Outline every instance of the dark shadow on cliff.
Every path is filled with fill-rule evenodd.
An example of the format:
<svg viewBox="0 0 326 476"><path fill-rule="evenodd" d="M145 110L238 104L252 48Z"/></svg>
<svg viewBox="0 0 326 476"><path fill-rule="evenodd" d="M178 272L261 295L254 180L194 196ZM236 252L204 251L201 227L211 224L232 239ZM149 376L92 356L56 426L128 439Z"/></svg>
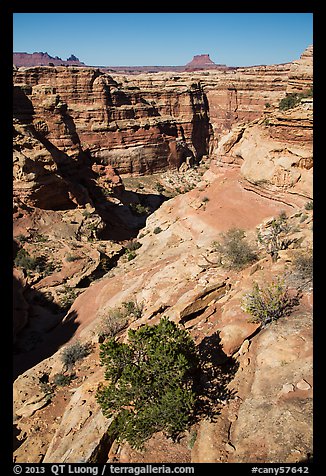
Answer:
<svg viewBox="0 0 326 476"><path fill-rule="evenodd" d="M24 296L27 304L27 324L17 333L14 344L13 371L13 378L14 380L21 374L55 353L58 349L72 338L80 324L76 321L78 316L77 312L73 311L67 314L67 309L51 301L47 295L39 291L32 288L23 289L19 281L17 279L14 287L18 288ZM44 324L42 321L42 310L44 319L51 319L48 325L48 330L44 330ZM37 319L35 320L34 310L37 309ZM14 308L15 306L15 295L14 297Z"/></svg>
<svg viewBox="0 0 326 476"><path fill-rule="evenodd" d="M17 428L17 426L15 423L13 426L13 451L15 451L23 444L27 437L27 436L20 437L18 440L18 438L21 434L21 430Z"/></svg>
<svg viewBox="0 0 326 476"><path fill-rule="evenodd" d="M76 144L80 145L80 141L73 118L67 113L65 113L65 114L61 116L64 123L66 127L69 132L71 139L74 144Z"/></svg>
<svg viewBox="0 0 326 476"><path fill-rule="evenodd" d="M231 399L235 398L236 392L228 388L228 384L230 383L238 369L239 365L235 360L227 356L222 350L219 332L216 332L210 336L205 337L201 342L198 347L201 364L200 371L195 383L195 391L198 396L198 400L195 412L195 421L205 418L209 418L213 422L220 413L221 405L225 404Z"/></svg>
<svg viewBox="0 0 326 476"><path fill-rule="evenodd" d="M22 86L13 86L13 117L25 124L28 124L32 122L34 113L34 108L31 100L27 96L25 90L27 89L30 94L32 87L26 86L25 88Z"/></svg>
<svg viewBox="0 0 326 476"><path fill-rule="evenodd" d="M148 194L130 191L124 191L119 197L121 204L119 205L108 202L102 207L98 207L97 211L107 226L103 231L99 233L99 238L105 240L121 241L130 240L136 237L141 229L146 225L147 218L163 204L168 198L160 194Z"/></svg>
<svg viewBox="0 0 326 476"><path fill-rule="evenodd" d="M102 219L106 225L105 231L99 233L99 239L119 241L129 240L136 237L140 229L145 226L147 216L159 208L167 198L160 194L143 194L125 191L119 194L118 197L121 203L112 202L105 194L102 188L96 183L97 175L92 169L92 160L88 150L83 151L79 143L79 139L73 119L69 115L65 114L60 117L65 123L69 131L74 143L78 145L79 152L77 157L73 160L66 154L60 150L41 133L32 126L30 128L35 138L38 139L51 155L58 168L57 172L65 181L68 187L74 194L80 205L84 205L84 201L90 200L95 208L96 212ZM77 205L69 202L68 197L66 206L60 208L73 208ZM148 213L137 213L137 204L138 210L142 207L147 209ZM87 195L83 194L83 190L87 190Z"/></svg>
<svg viewBox="0 0 326 476"><path fill-rule="evenodd" d="M209 145L210 139L213 135L213 129L211 124L209 120L209 105L208 100L206 94L202 92L203 99L205 107L205 112L199 111L194 110L194 116L192 122L193 126L192 131L192 135L191 140L196 152L196 159L198 163L204 155L208 155L209 151Z"/></svg>
<svg viewBox="0 0 326 476"><path fill-rule="evenodd" d="M64 102L56 112L57 119L65 126L66 136L74 147L74 155L70 156L55 145L47 138L48 132L47 127L38 126L38 122L32 123L35 119L33 104L27 96L30 92L21 87L16 87L14 91L14 108L17 117L25 127L26 133L41 143L44 148L48 151L57 167L53 181L47 184L46 200L44 187L40 186L30 193L37 207L55 210L73 209L77 206L84 206L90 202L106 225L106 229L99 234L99 238L117 241L129 240L136 237L140 229L145 226L147 216L155 211L163 202L167 198L162 195L148 194L141 194L134 192L122 192L118 190L112 194L112 198L118 198L121 203L110 199L106 194L107 190L103 190L97 182L98 175L92 168L94 161L88 149L83 150L73 117L68 113ZM35 165L31 158L25 157L25 162L31 169L36 166L39 168L38 172L41 177L46 176L48 172L40 161ZM115 101L126 105L130 99L121 91L121 96L115 96ZM142 206L146 213L139 212ZM176 135L176 129L172 131Z"/></svg>

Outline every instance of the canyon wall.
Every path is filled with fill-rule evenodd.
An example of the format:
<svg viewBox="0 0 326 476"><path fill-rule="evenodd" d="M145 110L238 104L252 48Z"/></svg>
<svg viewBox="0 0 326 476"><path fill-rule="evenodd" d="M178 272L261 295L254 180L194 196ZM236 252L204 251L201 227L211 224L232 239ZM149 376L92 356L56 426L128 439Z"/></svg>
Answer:
<svg viewBox="0 0 326 476"><path fill-rule="evenodd" d="M288 93L294 93L301 92L312 87L313 79L313 47L311 44L302 54L299 59L294 61L291 63L288 81L287 90Z"/></svg>
<svg viewBox="0 0 326 476"><path fill-rule="evenodd" d="M66 132L74 133L75 148L82 147L97 163L113 165L121 174L130 173L146 174L171 168L178 168L187 157L197 160L207 153L210 134L210 128L204 93L200 83L186 81L175 87L164 79L157 81L146 78L146 87L142 90L143 81L123 77L114 79L110 76L94 69L56 67L58 68L37 67L14 70L14 83L21 96L26 96L25 103L30 103L30 119L33 123L42 121L43 129L47 129L47 137L57 149L67 148ZM64 114L66 130L59 130L57 123L51 119L48 111ZM17 117L21 117L25 111L15 110Z"/></svg>
<svg viewBox="0 0 326 476"><path fill-rule="evenodd" d="M179 167L186 159L198 161L216 147L221 136L230 130L233 124L239 122L248 122L259 117L266 107L277 106L284 93L308 89L312 83L312 47L308 47L298 61L281 65L259 66L222 71L214 70L177 73L166 72L128 76L124 75L109 75L93 68L73 67L36 67L14 69L15 94L21 96L15 107L16 116L25 118L47 131L47 139L61 151L69 150L69 155L74 155L80 146L95 162L115 167L120 174L146 174ZM53 112L64 118L65 127L60 126L53 118ZM67 134L72 135L73 144L67 138Z"/></svg>

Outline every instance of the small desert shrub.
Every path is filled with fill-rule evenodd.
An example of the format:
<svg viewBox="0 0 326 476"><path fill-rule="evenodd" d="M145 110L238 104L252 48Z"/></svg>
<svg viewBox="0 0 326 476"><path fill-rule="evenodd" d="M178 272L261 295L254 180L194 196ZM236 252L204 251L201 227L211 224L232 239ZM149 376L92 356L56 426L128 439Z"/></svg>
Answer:
<svg viewBox="0 0 326 476"><path fill-rule="evenodd" d="M293 260L294 267L295 273L303 279L306 280L310 279L309 280L313 278L313 255L312 250L304 250L297 252Z"/></svg>
<svg viewBox="0 0 326 476"><path fill-rule="evenodd" d="M71 262L75 261L80 259L81 258L77 255L69 254L66 257L66 261Z"/></svg>
<svg viewBox="0 0 326 476"><path fill-rule="evenodd" d="M128 249L130 251L134 251L140 248L143 245L140 242L136 241L129 241L126 245L126 249Z"/></svg>
<svg viewBox="0 0 326 476"><path fill-rule="evenodd" d="M202 202L205 203L206 203L210 200L209 197L205 196L202 198Z"/></svg>
<svg viewBox="0 0 326 476"><path fill-rule="evenodd" d="M122 303L122 307L113 308L108 311L102 318L99 325L98 330L98 335L102 340L108 337L110 338L115 336L120 331L127 327L129 321L129 317L133 316L138 319L142 316L143 309L144 307L143 303L139 303L136 301L128 301Z"/></svg>
<svg viewBox="0 0 326 476"><path fill-rule="evenodd" d="M138 241L129 241L126 246L125 251L125 257L126 255L128 262L136 257L136 252L134 252L142 246Z"/></svg>
<svg viewBox="0 0 326 476"><path fill-rule="evenodd" d="M140 318L142 315L144 306L143 303L139 303L136 301L126 301L128 302L123 302L122 304L124 308L127 313L127 315L132 315L137 318Z"/></svg>
<svg viewBox="0 0 326 476"><path fill-rule="evenodd" d="M61 373L59 373L55 375L53 379L53 383L57 386L65 386L69 385L71 381L75 378L75 375L69 374L69 375Z"/></svg>
<svg viewBox="0 0 326 476"><path fill-rule="evenodd" d="M163 317L158 324L153 326L145 325L136 330L129 330L127 343L121 343L111 338L100 346L101 363L105 368L105 376L108 385L100 385L96 394L96 398L105 416L115 418L109 430L110 434L116 436L118 441L126 441L134 448L142 448L144 444L155 432L162 431L174 439L189 426L190 418L193 413L196 400L196 394L194 388L194 376L199 367L199 357L193 340L186 330L178 327L175 323Z"/></svg>
<svg viewBox="0 0 326 476"><path fill-rule="evenodd" d="M274 281L261 288L257 283L254 283L252 291L244 296L242 303L242 309L251 316L250 322L260 323L262 327L264 327L271 322L291 314L293 307L298 306L301 296L300 291L297 291L295 295L291 297L287 287L282 280L278 279L275 283Z"/></svg>
<svg viewBox="0 0 326 476"><path fill-rule="evenodd" d="M65 290L63 295L60 300L60 307L67 310L68 309L69 309L77 297L77 294L74 288L68 287L70 286L65 285L64 288Z"/></svg>
<svg viewBox="0 0 326 476"><path fill-rule="evenodd" d="M52 397L54 393L54 389L52 385L47 382L41 382L39 385L40 389L44 394L45 396L50 398Z"/></svg>
<svg viewBox="0 0 326 476"><path fill-rule="evenodd" d="M292 230L288 222L285 212L281 212L278 217L273 219L267 227L258 231L257 236L258 243L265 249L267 253L271 255L273 261L276 261L278 257L278 251L282 250L287 249L292 242L292 240L288 238L288 233Z"/></svg>
<svg viewBox="0 0 326 476"><path fill-rule="evenodd" d="M188 447L189 449L193 449L195 443L197 438L197 431L193 431L190 436L189 439L188 443Z"/></svg>
<svg viewBox="0 0 326 476"><path fill-rule="evenodd" d="M39 233L35 233L37 234L34 234L33 239L38 242L40 242L40 243L49 241L49 238L46 236Z"/></svg>
<svg viewBox="0 0 326 476"><path fill-rule="evenodd" d="M146 206L144 206L139 203L137 204L131 204L129 205L131 212L138 216L148 216L150 213L150 208Z"/></svg>
<svg viewBox="0 0 326 476"><path fill-rule="evenodd" d="M311 89L298 93L288 93L284 98L283 97L279 103L279 109L284 110L286 110L294 107L300 103L302 98L308 98L313 97L313 88L309 88Z"/></svg>
<svg viewBox="0 0 326 476"><path fill-rule="evenodd" d="M155 185L156 190L160 193L163 193L165 189L163 185L161 183L157 182Z"/></svg>
<svg viewBox="0 0 326 476"><path fill-rule="evenodd" d="M127 314L125 310L120 308L114 308L109 311L107 315L103 316L101 320L97 331L100 338L104 339L108 337L114 337L116 334L127 326L128 322Z"/></svg>
<svg viewBox="0 0 326 476"><path fill-rule="evenodd" d="M257 259L257 254L249 244L245 240L245 232L242 230L237 228L233 228L220 235L220 240L213 242L213 250L220 254L220 262L222 266L231 269L240 269L253 262Z"/></svg>
<svg viewBox="0 0 326 476"><path fill-rule="evenodd" d="M61 359L63 364L64 369L67 371L72 369L75 364L78 360L82 360L84 358L90 353L91 349L89 344L83 344L77 341L69 346L65 347L61 355Z"/></svg>
<svg viewBox="0 0 326 476"><path fill-rule="evenodd" d="M279 109L284 110L290 109L294 107L300 102L301 98L299 98L297 93L289 93L284 98L283 97L279 103Z"/></svg>
<svg viewBox="0 0 326 476"><path fill-rule="evenodd" d="M54 266L52 262L48 261L45 257L41 256L33 257L22 247L17 253L14 262L14 266L24 268L28 273L32 271L39 273L43 273L43 275L47 275L51 274L54 270Z"/></svg>
<svg viewBox="0 0 326 476"><path fill-rule="evenodd" d="M24 243L29 241L30 237L26 236L22 234L20 234L16 237L16 241L17 239L20 243Z"/></svg>
<svg viewBox="0 0 326 476"><path fill-rule="evenodd" d="M154 234L158 234L162 232L162 229L159 227L155 227L153 231Z"/></svg>
<svg viewBox="0 0 326 476"><path fill-rule="evenodd" d="M125 253L126 256L128 261L130 261L136 257L136 253L133 251L126 250Z"/></svg>
<svg viewBox="0 0 326 476"><path fill-rule="evenodd" d="M23 248L21 248L17 253L17 254L14 261L15 266L18 267L24 268L26 270L36 270L38 263L38 262L37 258L30 256L30 254Z"/></svg>

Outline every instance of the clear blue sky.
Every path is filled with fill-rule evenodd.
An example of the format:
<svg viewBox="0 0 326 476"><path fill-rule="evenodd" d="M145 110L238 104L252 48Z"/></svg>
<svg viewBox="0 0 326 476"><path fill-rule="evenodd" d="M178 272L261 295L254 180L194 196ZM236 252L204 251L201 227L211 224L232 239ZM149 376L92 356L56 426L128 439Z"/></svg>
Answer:
<svg viewBox="0 0 326 476"><path fill-rule="evenodd" d="M52 56L58 56L65 60L72 53L88 65L98 66L159 65L185 65L195 54L209 54L213 62L236 66L283 63L298 59L305 48L313 43L313 13L307 13L14 13L13 18L13 52L46 52Z"/></svg>

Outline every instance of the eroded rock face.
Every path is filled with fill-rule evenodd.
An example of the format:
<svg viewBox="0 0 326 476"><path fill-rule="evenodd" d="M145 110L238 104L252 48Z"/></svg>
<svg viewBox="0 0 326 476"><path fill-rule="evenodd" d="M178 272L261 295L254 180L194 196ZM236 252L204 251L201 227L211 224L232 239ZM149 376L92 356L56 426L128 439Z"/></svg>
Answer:
<svg viewBox="0 0 326 476"><path fill-rule="evenodd" d="M276 105L284 95L287 85L290 63L285 65L263 66L259 66L247 68L238 68L232 72L218 73L211 71L202 79L209 104L210 116L210 120L213 126L215 140L219 140L236 122L248 122L259 117L265 108L265 104L268 103Z"/></svg>
<svg viewBox="0 0 326 476"><path fill-rule="evenodd" d="M288 84L287 91L289 93L297 92L301 92L308 89L312 86L313 76L313 47L311 44L301 55L300 59L292 62L289 74Z"/></svg>
<svg viewBox="0 0 326 476"><path fill-rule="evenodd" d="M111 165L123 174L131 173L145 174L179 167L189 156L198 160L216 145L222 134L229 130L235 122L250 121L260 116L266 104L277 105L280 99L299 81L301 90L310 87L312 82L312 46L295 62L283 65L259 66L222 71L216 70L179 73L142 74L135 76L110 76L95 68L49 67L21 68L14 71L15 92L19 102L18 115L29 115L38 131L45 136L61 151L63 147L70 150L69 155L77 156L80 148L89 153L98 163Z"/></svg>
<svg viewBox="0 0 326 476"><path fill-rule="evenodd" d="M250 384L250 389L239 408L238 417L232 426L230 438L237 451L230 453L229 461L244 462L295 462L307 459L312 447L312 388L313 384L312 375L312 349L311 314L303 309L286 322L280 320L276 325L265 331L253 342L250 351L245 356L252 364L244 369L240 378L247 379ZM290 440L292 445L287 445Z"/></svg>
<svg viewBox="0 0 326 476"><path fill-rule="evenodd" d="M89 152L99 163L112 165L121 173L149 173L170 168L177 168L189 157L194 157L198 160L207 153L210 130L204 93L200 84L192 81L188 78L179 85L168 78L119 77L114 78L95 69L58 67L54 68L36 67L34 68L21 68L14 72L14 83L20 95L23 88L27 96L26 102L31 102L29 114L37 113L39 108L43 108L43 118L38 119L43 122L39 127L48 130L48 138L58 148L65 146L65 136L67 131L73 132L76 145ZM64 129L58 128L56 121L51 121L46 111L64 112Z"/></svg>
<svg viewBox="0 0 326 476"><path fill-rule="evenodd" d="M304 52L299 59L287 64L255 66L246 68L237 68L233 71L229 71L222 73L217 73L213 71L206 72L201 78L209 105L209 112L214 134L214 143L211 141L211 147L216 147L217 141L237 123L248 122L257 119L266 108L278 106L280 100L288 93L293 93L307 91L312 87L313 75L313 46L311 45Z"/></svg>
<svg viewBox="0 0 326 476"><path fill-rule="evenodd" d="M244 178L253 184L263 187L271 188L277 191L287 191L291 193L308 199L312 199L313 159L312 143L313 139L313 109L307 109L304 103L292 109L281 111L266 113L264 118L246 125L238 125L227 135L221 141L216 151L217 158L223 162L241 164L241 172Z"/></svg>

